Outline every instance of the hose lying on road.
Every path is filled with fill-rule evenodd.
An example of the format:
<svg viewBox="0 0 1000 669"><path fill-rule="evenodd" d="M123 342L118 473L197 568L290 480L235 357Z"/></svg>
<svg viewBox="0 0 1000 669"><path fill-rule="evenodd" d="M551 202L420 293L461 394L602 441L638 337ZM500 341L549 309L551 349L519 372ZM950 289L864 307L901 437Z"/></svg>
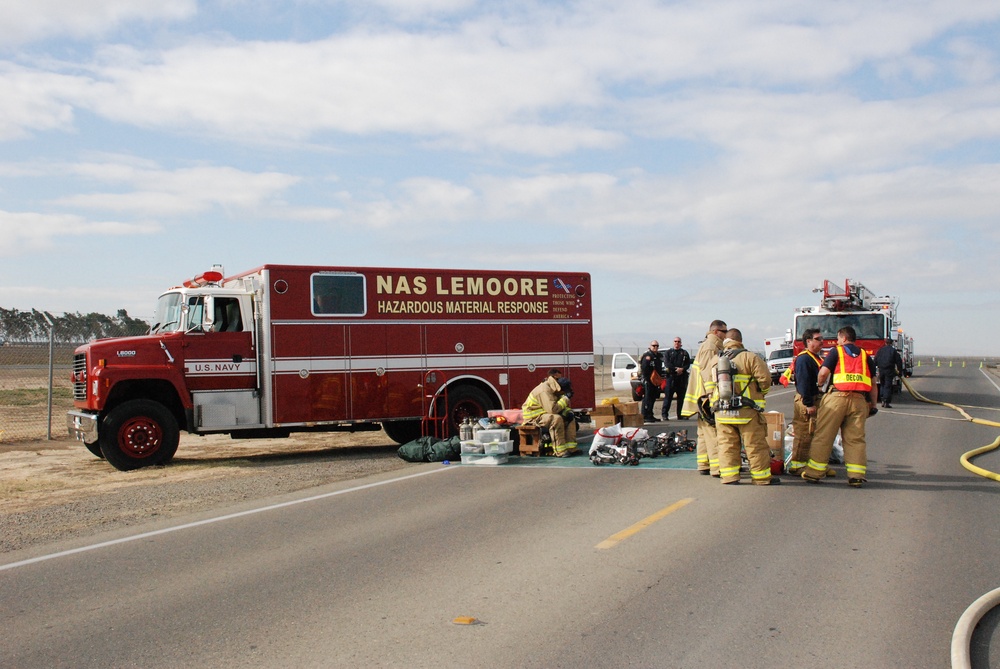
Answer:
<svg viewBox="0 0 1000 669"><path fill-rule="evenodd" d="M982 596L966 609L956 625L951 644L951 669L971 669L971 659L970 646L973 633L981 618L988 612L1000 604L1000 587ZM974 449L963 454L960 458L963 467L976 474L1000 482L1000 474L973 465L969 459L1000 447L1000 436L990 444ZM954 409L970 422L983 425L1000 427L1000 423L974 418L962 408L956 405L929 399L914 390L905 377L902 380L908 391L918 401L945 406Z"/></svg>
<svg viewBox="0 0 1000 669"><path fill-rule="evenodd" d="M1000 436L990 444L965 452L960 458L961 464L968 470L983 477L996 481L1000 481L1000 474L979 467L971 463L971 458L993 450L1000 446ZM945 406L953 409L961 414L966 420L977 424L996 427L1000 427L1000 423L971 417L962 407L949 403L932 400L922 395L913 388L905 377L902 380L908 391L917 401Z"/></svg>

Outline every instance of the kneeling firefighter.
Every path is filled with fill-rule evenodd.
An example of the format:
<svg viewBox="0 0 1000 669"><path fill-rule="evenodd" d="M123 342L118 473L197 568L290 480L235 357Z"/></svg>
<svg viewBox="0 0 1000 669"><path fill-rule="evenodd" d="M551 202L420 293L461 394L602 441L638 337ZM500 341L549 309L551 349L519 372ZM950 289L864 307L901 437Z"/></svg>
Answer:
<svg viewBox="0 0 1000 669"><path fill-rule="evenodd" d="M711 388L718 443L719 468L722 484L738 484L740 480L741 446L746 452L754 485L772 485L780 480L771 476L771 459L766 434L766 421L763 415L766 394L771 387L771 377L765 362L758 356L743 347L741 331L734 328L727 331L722 350L713 362Z"/></svg>
<svg viewBox="0 0 1000 669"><path fill-rule="evenodd" d="M576 422L567 397L560 382L562 377L560 369L551 369L544 381L534 388L522 406L524 424L547 428L552 440L554 454L558 457L568 457L580 453L576 440Z"/></svg>

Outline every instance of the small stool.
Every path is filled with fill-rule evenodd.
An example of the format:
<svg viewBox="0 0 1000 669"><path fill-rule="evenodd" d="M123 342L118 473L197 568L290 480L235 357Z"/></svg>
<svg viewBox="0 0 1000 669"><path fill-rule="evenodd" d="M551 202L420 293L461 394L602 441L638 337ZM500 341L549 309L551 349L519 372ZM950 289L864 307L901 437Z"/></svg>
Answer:
<svg viewBox="0 0 1000 669"><path fill-rule="evenodd" d="M519 455L537 457L541 455L541 439L539 426L534 425L523 425L518 427L519 441Z"/></svg>

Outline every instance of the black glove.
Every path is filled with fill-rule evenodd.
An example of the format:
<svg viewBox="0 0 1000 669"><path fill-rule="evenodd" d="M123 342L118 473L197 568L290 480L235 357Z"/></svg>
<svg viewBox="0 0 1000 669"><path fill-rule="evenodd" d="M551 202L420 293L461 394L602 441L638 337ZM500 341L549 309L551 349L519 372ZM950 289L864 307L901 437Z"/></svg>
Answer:
<svg viewBox="0 0 1000 669"><path fill-rule="evenodd" d="M868 415L870 417L875 415L878 413L878 409L876 406L872 405L871 404Z"/></svg>

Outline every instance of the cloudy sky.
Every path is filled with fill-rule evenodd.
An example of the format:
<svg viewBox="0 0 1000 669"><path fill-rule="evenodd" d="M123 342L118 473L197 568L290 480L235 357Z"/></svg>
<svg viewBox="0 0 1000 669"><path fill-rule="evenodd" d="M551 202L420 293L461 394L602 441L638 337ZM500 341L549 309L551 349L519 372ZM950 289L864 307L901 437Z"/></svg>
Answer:
<svg viewBox="0 0 1000 669"><path fill-rule="evenodd" d="M924 355L1000 355L994 335L1000 325L1000 4L993 0L760 0L522 2L458 0L5 0L0 21L0 307L150 316L158 292L219 262L232 274L266 263L516 269L573 269L593 273L596 346L633 348L680 334L693 346L714 317L741 328L751 345L790 327L794 307L814 303L822 280L858 279L878 295L898 295L902 325Z"/></svg>

